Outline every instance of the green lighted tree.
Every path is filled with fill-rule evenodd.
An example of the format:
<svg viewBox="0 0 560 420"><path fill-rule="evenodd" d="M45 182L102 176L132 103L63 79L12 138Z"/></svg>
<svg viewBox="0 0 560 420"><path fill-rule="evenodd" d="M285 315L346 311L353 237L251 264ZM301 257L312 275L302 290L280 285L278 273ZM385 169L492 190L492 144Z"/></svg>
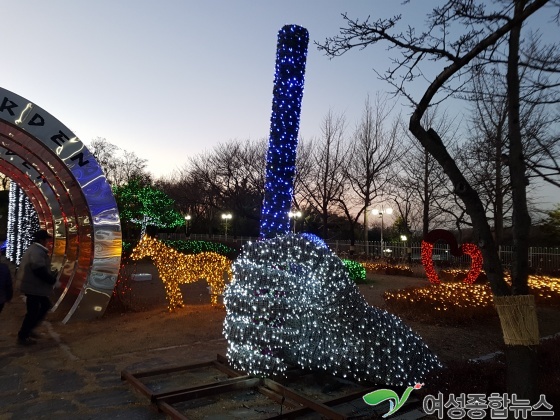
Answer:
<svg viewBox="0 0 560 420"><path fill-rule="evenodd" d="M166 193L151 186L143 184L139 179L135 178L126 184L114 187L113 191L119 210L123 230L130 225L141 226L141 231L143 235L146 230L147 226L155 226L159 228L172 228L180 226L184 224L184 217L174 208L175 202Z"/></svg>

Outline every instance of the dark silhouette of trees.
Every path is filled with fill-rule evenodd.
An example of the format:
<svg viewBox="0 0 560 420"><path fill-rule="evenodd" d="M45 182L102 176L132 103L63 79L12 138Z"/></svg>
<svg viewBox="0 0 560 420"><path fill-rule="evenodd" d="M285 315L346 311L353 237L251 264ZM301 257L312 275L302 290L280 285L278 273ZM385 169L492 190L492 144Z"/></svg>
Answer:
<svg viewBox="0 0 560 420"><path fill-rule="evenodd" d="M152 179L151 175L147 171L147 159L140 158L133 152L121 149L103 138L98 137L90 142L87 146L90 151L94 156L102 169L109 183L113 186L118 186L126 184L135 179L140 179L145 183L151 183Z"/></svg>
<svg viewBox="0 0 560 420"><path fill-rule="evenodd" d="M395 172L395 167L402 154L402 141L399 131L398 117L391 121L391 113L395 104L385 95L377 95L372 106L369 96L366 100L361 119L358 123L351 141L350 157L346 172L346 177L350 186L339 203L351 226L352 240L354 240L353 233L361 216L364 220L364 240L368 239L368 211L376 198L382 196Z"/></svg>
<svg viewBox="0 0 560 420"><path fill-rule="evenodd" d="M335 115L330 109L323 120L321 127L321 137L312 142L311 150L308 156L308 164L304 170L306 176L300 171L303 182L301 183L302 193L306 203L321 215L321 236L325 239L329 237L328 227L329 223L329 216L335 212L343 194L346 181L345 174L345 169L348 164L349 151L345 137L345 120L343 115Z"/></svg>

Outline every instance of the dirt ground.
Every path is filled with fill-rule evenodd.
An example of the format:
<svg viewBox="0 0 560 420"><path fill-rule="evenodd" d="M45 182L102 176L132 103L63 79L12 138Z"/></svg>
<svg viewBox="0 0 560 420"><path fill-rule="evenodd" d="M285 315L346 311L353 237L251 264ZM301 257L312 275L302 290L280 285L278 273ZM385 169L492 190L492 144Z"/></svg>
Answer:
<svg viewBox="0 0 560 420"><path fill-rule="evenodd" d="M143 262L127 268L132 272L153 274L152 281L129 281L125 286L129 288L120 305L112 304L100 319L61 324L64 313L51 313L39 329L42 336L36 346L25 348L16 345L17 332L25 311L25 304L19 296L9 303L2 313L1 322L4 334L0 336L0 418L54 418L36 416L43 406L58 412L60 418L128 418L154 420L164 417L129 383L121 380L122 371L133 372L196 364L216 360L216 354L226 355L227 344L221 333L226 308L212 306L206 283L202 281L181 287L186 306L169 313L163 285L152 263ZM405 321L421 337L444 364L485 356L501 350L502 341L498 317L467 327L455 328ZM173 406L191 418L237 418L248 419L281 413L284 405L276 403L252 389L244 392L227 393ZM223 380L225 375L216 370L180 371L177 375L165 375L141 380L149 388L161 392L187 388ZM369 274L369 284L358 286L366 300L373 306L384 308L383 292L389 290L428 285L425 278ZM334 398L340 393L355 390L350 382L339 389L326 391L325 377L299 377L287 385L314 401ZM560 310L538 309L541 337L560 332ZM359 397L345 406L349 413L369 413L374 408L366 406ZM388 411L378 406L380 414ZM64 398L56 391L63 389Z"/></svg>
<svg viewBox="0 0 560 420"><path fill-rule="evenodd" d="M147 350L206 343L213 349L221 350L225 355L226 343L222 336L222 326L225 315L225 308L212 306L206 283L202 281L181 286L186 306L169 313L167 309L163 284L157 276L157 271L151 263L142 262L130 269L137 273L151 273L154 277L149 281L129 281L130 290L125 299L128 311L112 304L103 317L95 321L69 323L65 325L53 322L54 327L66 343L71 343L72 352L81 359L99 358L104 356L140 352ZM404 320L408 325L419 334L444 363L480 357L501 350L503 342L498 317L482 322L475 327L454 328L445 326L430 325ZM369 274L372 284L358 286L370 305L384 309L383 293L387 290L427 284L427 280L423 278ZM538 314L541 336L545 337L560 332L560 311L541 307ZM56 321L58 315L51 314L50 321ZM209 361L216 357L214 353L207 355ZM197 359L205 358L202 353ZM201 346L202 352L207 347Z"/></svg>

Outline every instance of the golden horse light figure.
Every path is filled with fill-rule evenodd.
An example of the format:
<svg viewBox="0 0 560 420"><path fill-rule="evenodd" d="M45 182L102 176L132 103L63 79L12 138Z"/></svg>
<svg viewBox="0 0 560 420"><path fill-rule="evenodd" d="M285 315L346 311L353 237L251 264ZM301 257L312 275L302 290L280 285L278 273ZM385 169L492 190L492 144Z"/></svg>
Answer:
<svg viewBox="0 0 560 420"><path fill-rule="evenodd" d="M226 282L230 281L232 277L231 265L232 261L216 252L203 252L198 254L188 255L179 252L160 241L145 234L131 254L132 260L139 260L146 257L150 257L154 263L164 284L170 311L178 307L183 307L183 297L179 287L180 284L186 284L195 282L201 279L205 279L210 287L211 302L215 306L218 302L218 296L222 295L225 289Z"/></svg>

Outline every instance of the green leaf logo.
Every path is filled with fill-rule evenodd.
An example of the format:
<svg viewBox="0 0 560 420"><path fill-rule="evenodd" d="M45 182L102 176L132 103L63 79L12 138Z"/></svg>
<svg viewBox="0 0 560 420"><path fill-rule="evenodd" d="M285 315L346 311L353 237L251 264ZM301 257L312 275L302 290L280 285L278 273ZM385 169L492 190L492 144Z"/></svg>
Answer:
<svg viewBox="0 0 560 420"><path fill-rule="evenodd" d="M420 389L424 384L417 383L413 386L409 386L404 392L400 399L397 393L392 390L386 389L380 389L367 394L363 396L364 401L369 405L377 405L383 402L388 401L390 405L390 410L385 414L381 417L385 418L393 414L398 411L407 400L412 390L416 389Z"/></svg>

